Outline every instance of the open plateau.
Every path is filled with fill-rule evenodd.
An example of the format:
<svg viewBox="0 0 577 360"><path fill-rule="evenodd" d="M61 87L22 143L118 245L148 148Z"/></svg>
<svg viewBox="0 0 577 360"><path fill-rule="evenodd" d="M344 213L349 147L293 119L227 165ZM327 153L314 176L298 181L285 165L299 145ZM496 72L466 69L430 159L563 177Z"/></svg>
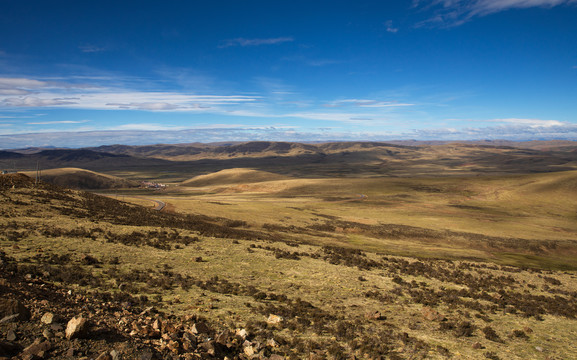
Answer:
<svg viewBox="0 0 577 360"><path fill-rule="evenodd" d="M563 141L503 142L353 142L293 143L263 142L137 146L117 145L78 149L31 148L0 151L0 284L0 359L271 359L577 359L577 142Z"/></svg>

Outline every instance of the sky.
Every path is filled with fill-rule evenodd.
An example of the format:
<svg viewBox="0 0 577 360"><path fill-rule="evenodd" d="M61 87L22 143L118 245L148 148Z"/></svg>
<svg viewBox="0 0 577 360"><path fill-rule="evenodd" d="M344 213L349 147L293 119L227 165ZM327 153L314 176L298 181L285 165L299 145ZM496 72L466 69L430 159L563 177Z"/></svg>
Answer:
<svg viewBox="0 0 577 360"><path fill-rule="evenodd" d="M275 141L390 140L396 139L445 140L507 139L511 140L560 139L577 140L577 0L340 0L212 1L156 0L90 1L0 0L0 149L36 146L77 147L110 144L139 144L271 140Z"/></svg>

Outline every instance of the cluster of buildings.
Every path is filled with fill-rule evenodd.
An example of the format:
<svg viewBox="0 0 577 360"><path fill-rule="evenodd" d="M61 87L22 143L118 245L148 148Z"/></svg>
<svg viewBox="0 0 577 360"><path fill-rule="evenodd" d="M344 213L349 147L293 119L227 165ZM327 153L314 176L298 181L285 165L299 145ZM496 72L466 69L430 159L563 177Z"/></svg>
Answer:
<svg viewBox="0 0 577 360"><path fill-rule="evenodd" d="M164 189L168 187L168 185L160 183L158 183L147 181L141 181L140 186L142 188L151 189L160 190Z"/></svg>

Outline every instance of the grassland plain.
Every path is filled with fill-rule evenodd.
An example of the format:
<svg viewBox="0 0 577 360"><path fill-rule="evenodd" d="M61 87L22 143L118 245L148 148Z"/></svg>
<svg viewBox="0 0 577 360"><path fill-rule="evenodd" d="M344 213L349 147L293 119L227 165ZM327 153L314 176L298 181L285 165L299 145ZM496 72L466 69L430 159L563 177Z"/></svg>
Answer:
<svg viewBox="0 0 577 360"><path fill-rule="evenodd" d="M175 213L166 213L96 195L33 182L19 175L0 176L1 189L0 246L12 272L34 282L57 286L93 299L106 295L108 299L140 309L152 305L176 319L183 316L204 317L218 331L244 329L249 333L245 341L227 348L238 350L230 358L340 358L439 359L577 359L577 275L571 267L575 249L574 191L575 172L483 178L357 179L287 179L267 181L261 172L257 183L245 183L237 174L252 172L238 169L235 180L202 187L172 187L173 191L152 193L151 197L172 203ZM129 341L153 347L155 357L216 357L200 347L189 350L184 329L170 342L154 337L130 338L133 329L121 329ZM66 339L49 350L53 357L65 357ZM88 345L90 334L84 340L86 357L96 356ZM125 353L126 358L141 356L137 353ZM29 306L35 299L20 299ZM0 324L3 334L10 325ZM31 322L43 315L34 313Z"/></svg>

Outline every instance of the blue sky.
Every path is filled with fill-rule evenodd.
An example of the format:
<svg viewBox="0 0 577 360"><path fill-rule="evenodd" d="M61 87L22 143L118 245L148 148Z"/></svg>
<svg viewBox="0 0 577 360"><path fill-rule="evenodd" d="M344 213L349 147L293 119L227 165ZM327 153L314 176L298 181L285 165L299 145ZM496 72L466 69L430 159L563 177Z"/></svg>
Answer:
<svg viewBox="0 0 577 360"><path fill-rule="evenodd" d="M577 0L522 0L292 1L50 1L0 0L0 148L35 146L86 146L117 143L143 144L150 143L268 140L304 141L417 139L428 140L509 139L577 139Z"/></svg>

